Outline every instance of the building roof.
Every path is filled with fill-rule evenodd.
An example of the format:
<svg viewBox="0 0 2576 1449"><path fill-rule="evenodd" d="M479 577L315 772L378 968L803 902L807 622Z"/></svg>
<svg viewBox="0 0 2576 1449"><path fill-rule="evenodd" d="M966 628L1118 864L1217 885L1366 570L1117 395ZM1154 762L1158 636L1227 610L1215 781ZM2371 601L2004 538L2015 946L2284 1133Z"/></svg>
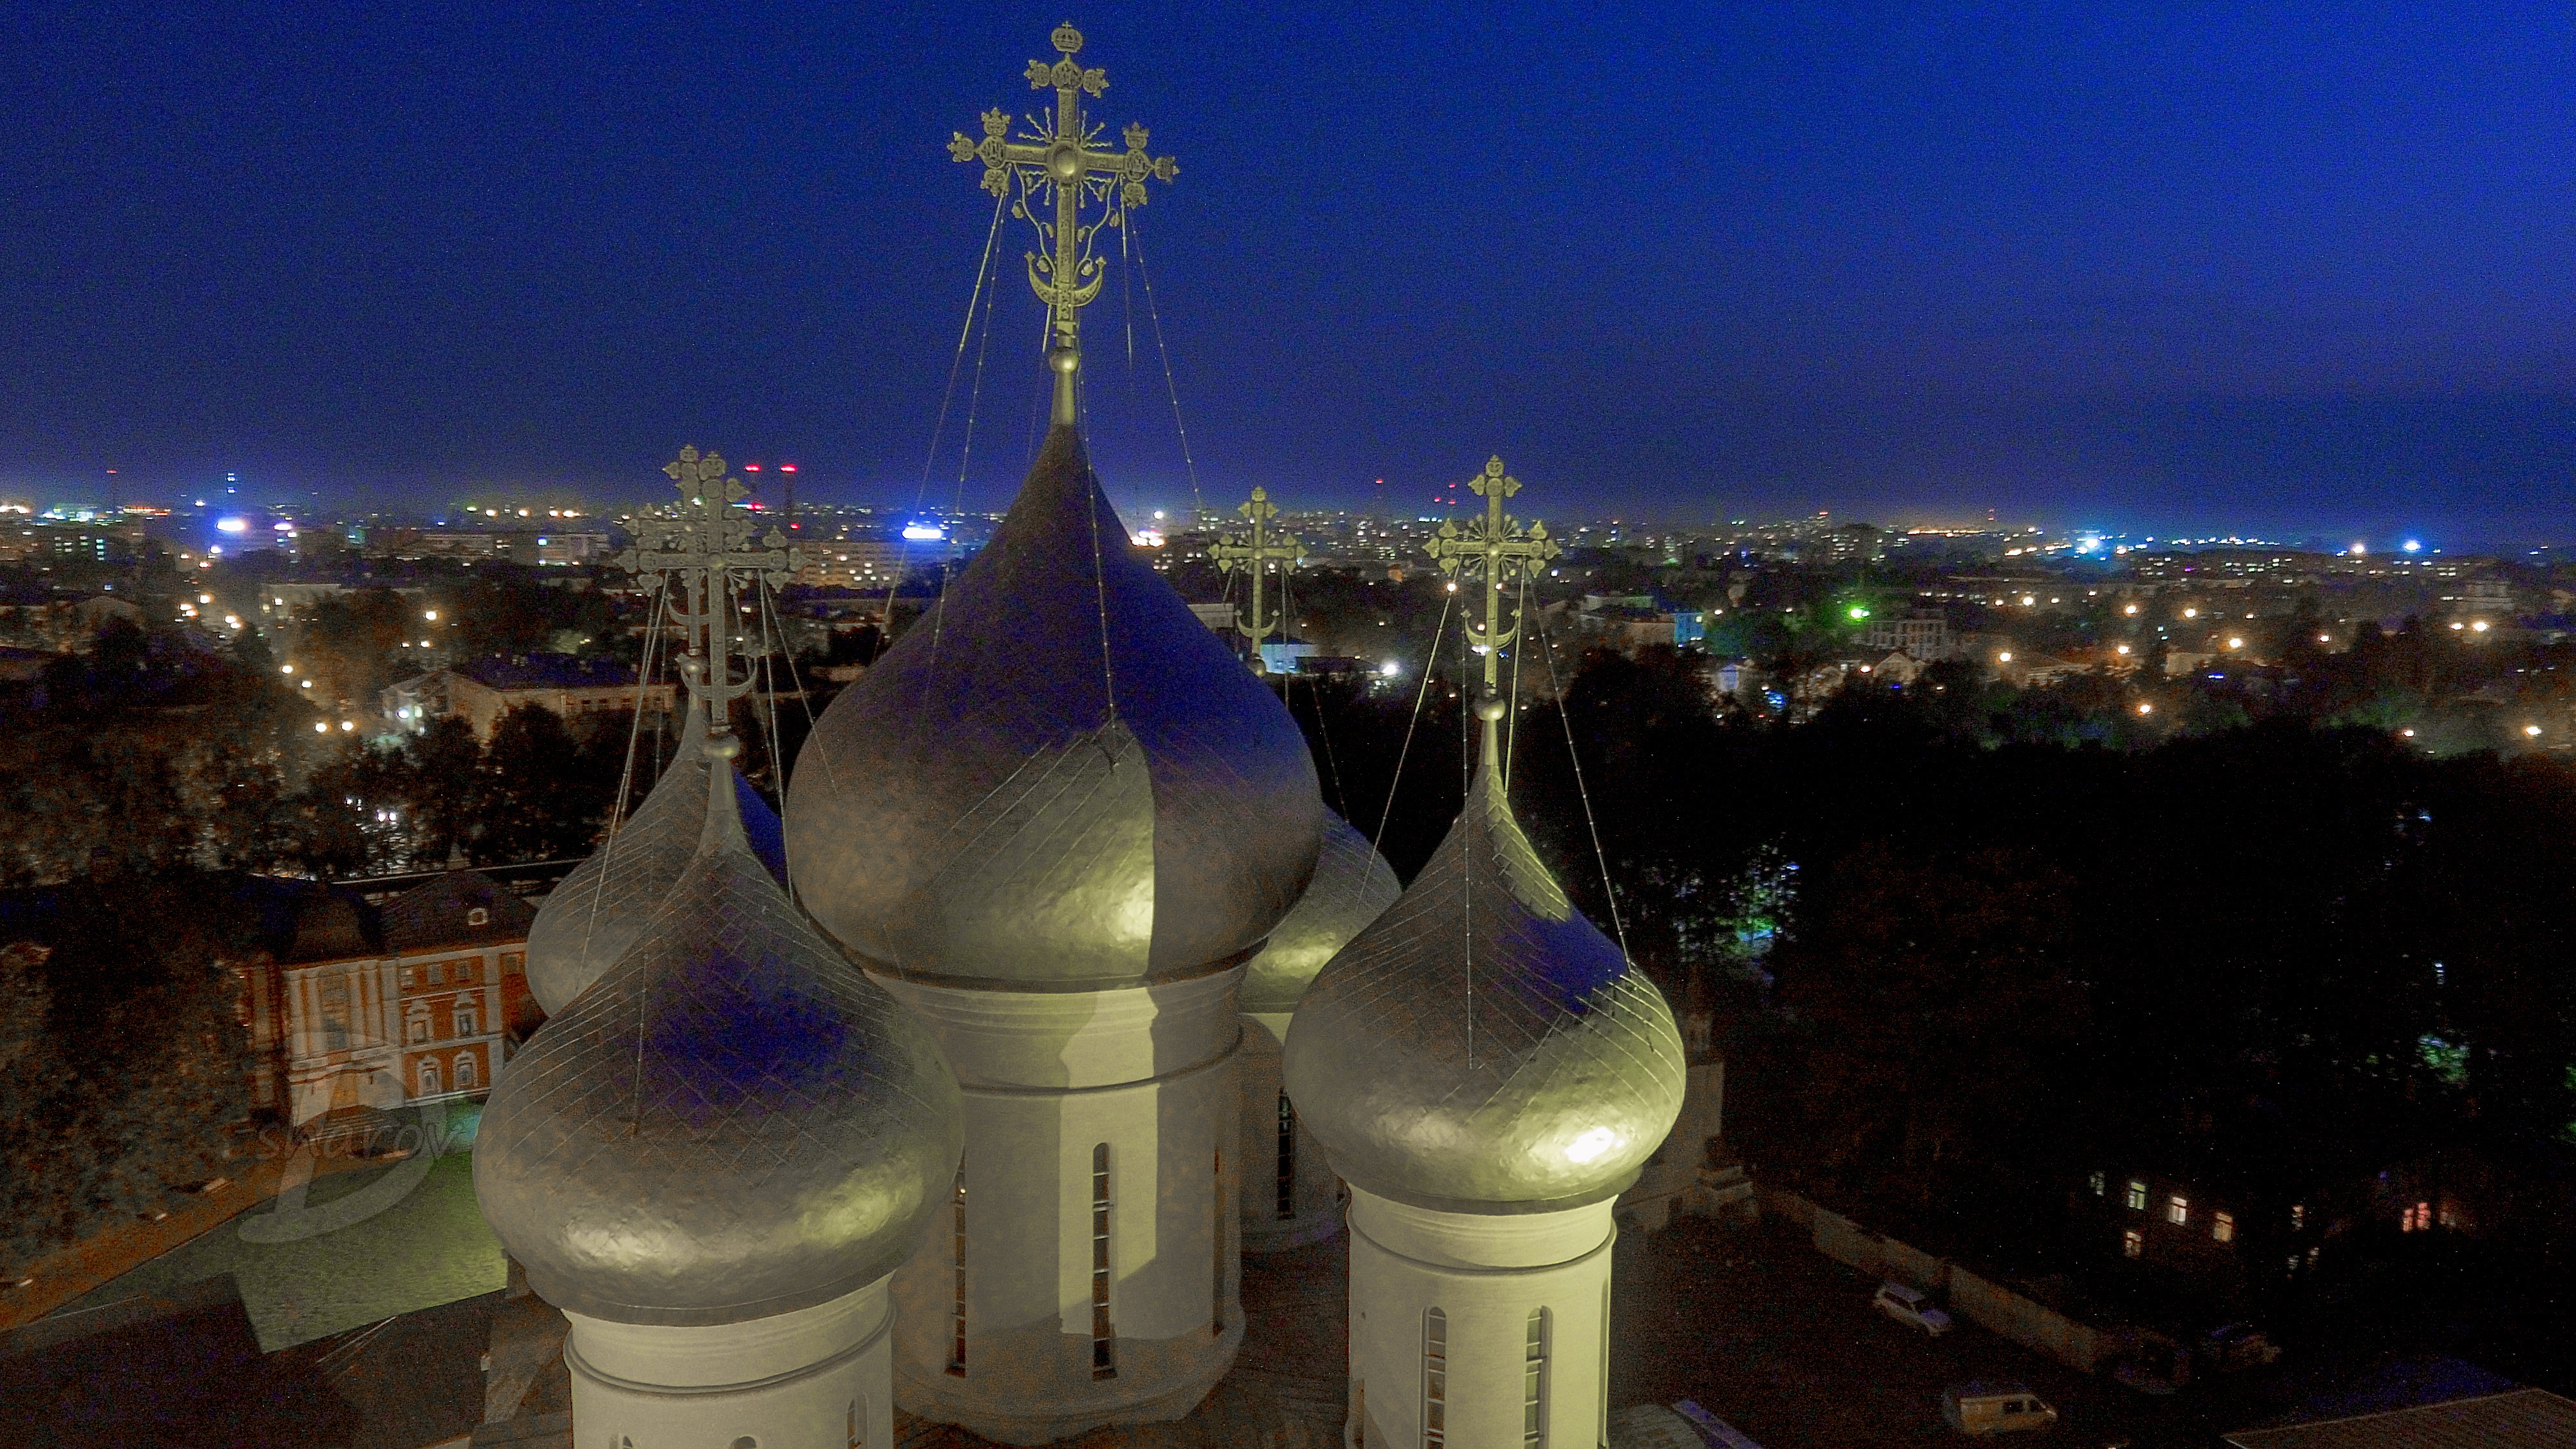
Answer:
<svg viewBox="0 0 2576 1449"><path fill-rule="evenodd" d="M470 869L456 869L441 874L386 901L381 908L383 941L387 951L397 954L516 942L526 939L535 913L523 900L486 875ZM477 909L484 913L482 924L475 924L472 917Z"/></svg>
<svg viewBox="0 0 2576 1449"><path fill-rule="evenodd" d="M2576 1441L2576 1402L2538 1388L2525 1388L2494 1395L2277 1428L2231 1431L2223 1437L2239 1449L2561 1449Z"/></svg>
<svg viewBox="0 0 2576 1449"><path fill-rule="evenodd" d="M1334 957L1303 995L1285 1045L1286 1088L1340 1175L1372 1192L1430 1208L1527 1210L1581 1205L1625 1189L1677 1119L1685 1086L1685 1053L1670 1012L1650 980L1572 906L1517 826L1491 757L1452 830L1405 893Z"/></svg>
<svg viewBox="0 0 2576 1449"><path fill-rule="evenodd" d="M931 613L826 710L803 749L784 816L799 899L848 950L903 974L1038 989L1082 989L1191 975L1229 964L1260 943L1306 890L1320 846L1323 808L1307 743L1274 692L1252 676L1127 543L1125 527L1100 491L1076 428L1055 427L1004 523Z"/></svg>
<svg viewBox="0 0 2576 1449"><path fill-rule="evenodd" d="M567 1311L620 1322L688 1326L743 1322L822 1304L885 1276L913 1252L926 1217L947 1200L963 1144L961 1092L928 1029L814 931L749 849L722 782L712 782L697 851L630 949L531 1040L496 1081L479 1127L473 1172L481 1210L545 1300Z"/></svg>

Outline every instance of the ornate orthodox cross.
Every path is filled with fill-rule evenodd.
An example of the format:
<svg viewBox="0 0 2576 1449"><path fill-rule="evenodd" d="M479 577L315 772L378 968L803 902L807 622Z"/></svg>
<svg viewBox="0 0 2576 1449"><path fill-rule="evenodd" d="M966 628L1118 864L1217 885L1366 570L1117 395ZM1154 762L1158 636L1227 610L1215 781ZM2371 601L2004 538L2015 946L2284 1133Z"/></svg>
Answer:
<svg viewBox="0 0 2576 1449"><path fill-rule="evenodd" d="M1054 117L1030 116L1019 140L1008 139L1012 118L998 107L983 114L981 142L954 132L948 149L955 161L983 160L982 187L1001 201L1018 189L1013 213L1036 226L1042 250L1026 254L1029 283L1048 307L1053 345L1048 359L1056 374L1052 422L1064 425L1076 423L1075 376L1079 366L1078 311L1097 296L1105 275L1092 247L1097 226L1121 227L1125 208L1146 204L1148 177L1169 183L1178 175L1175 159L1148 155L1148 129L1132 122L1123 131L1124 153L1097 147L1100 128L1086 122L1079 97L1101 95L1106 86L1105 70L1075 63L1084 38L1067 22L1051 33L1058 60L1030 62L1025 75L1036 91L1052 86L1059 96ZM1081 214L1086 199L1101 206L1101 220L1085 226ZM1051 202L1054 220L1044 219Z"/></svg>
<svg viewBox="0 0 2576 1449"><path fill-rule="evenodd" d="M775 528L755 540L756 520L732 506L749 495L740 479L728 476L723 458L683 446L676 460L665 467L684 501L679 519L661 524L650 539L639 530L636 544L615 560L628 571L645 577L646 590L661 593L672 617L689 635L688 653L682 669L694 702L706 705L711 740L727 732L728 704L753 689L752 678L732 679L728 658L739 575L757 575L782 585L803 567L803 557Z"/></svg>
<svg viewBox="0 0 2576 1449"><path fill-rule="evenodd" d="M1547 561L1563 552L1539 521L1524 525L1503 511L1504 500L1517 493L1521 485L1505 473L1503 461L1495 455L1469 486L1488 501L1484 518L1470 519L1462 530L1455 521L1444 521L1425 549L1451 576L1484 584L1484 624L1480 630L1471 619L1465 626L1470 640L1484 656L1484 686L1489 698L1499 689L1499 651L1518 637L1522 620L1516 607L1508 629L1502 622L1503 591L1508 582L1536 576Z"/></svg>
<svg viewBox="0 0 2576 1449"><path fill-rule="evenodd" d="M1270 562L1278 562L1286 573L1302 553L1303 543L1291 534L1268 532L1268 522L1280 512L1262 488L1254 488L1248 501L1235 510L1249 521L1248 531L1224 537L1208 550L1220 569L1230 574L1242 569L1250 574L1250 618L1235 627L1254 643L1257 665L1259 643L1283 620L1266 614L1264 584Z"/></svg>

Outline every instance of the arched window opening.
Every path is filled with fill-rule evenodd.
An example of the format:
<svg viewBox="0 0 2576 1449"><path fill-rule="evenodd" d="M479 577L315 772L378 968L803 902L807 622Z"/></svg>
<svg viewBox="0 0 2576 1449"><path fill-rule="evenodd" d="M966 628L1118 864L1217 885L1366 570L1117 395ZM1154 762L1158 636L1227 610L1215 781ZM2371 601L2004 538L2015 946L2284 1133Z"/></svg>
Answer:
<svg viewBox="0 0 2576 1449"><path fill-rule="evenodd" d="M441 1090L441 1076L438 1063L434 1060L424 1060L418 1067L419 1092L423 1096L437 1095Z"/></svg>
<svg viewBox="0 0 2576 1449"><path fill-rule="evenodd" d="M455 1064L455 1085L459 1091L470 1089L477 1084L477 1070L475 1058L469 1053L460 1053Z"/></svg>
<svg viewBox="0 0 2576 1449"><path fill-rule="evenodd" d="M1290 1098L1283 1090L1277 1099L1275 1213L1277 1220L1289 1220L1295 1217L1295 1114Z"/></svg>
<svg viewBox="0 0 2576 1449"><path fill-rule="evenodd" d="M1553 1317L1547 1307L1532 1309L1526 1321L1523 1374L1524 1420L1523 1443L1526 1449L1543 1449L1546 1438L1545 1424L1549 1345Z"/></svg>
<svg viewBox="0 0 2576 1449"><path fill-rule="evenodd" d="M1423 1386L1422 1397L1423 1419L1423 1449L1443 1449L1447 1443L1445 1422L1447 1353L1445 1312L1435 1307L1426 1311L1423 1332Z"/></svg>
<svg viewBox="0 0 2576 1449"><path fill-rule="evenodd" d="M1110 1190L1109 1145L1104 1142L1095 1145L1093 1156L1092 1246L1092 1376L1096 1379L1115 1378L1114 1337L1110 1307Z"/></svg>
<svg viewBox="0 0 2576 1449"><path fill-rule="evenodd" d="M1232 1206L1224 1179L1222 1148L1214 1151L1211 1198L1212 1260L1211 1337L1221 1337L1225 1329L1226 1256L1228 1219Z"/></svg>
<svg viewBox="0 0 2576 1449"><path fill-rule="evenodd" d="M962 1159L954 1180L952 1199L953 1286L951 1353L945 1371L961 1378L967 1374L967 1211L966 1182Z"/></svg>

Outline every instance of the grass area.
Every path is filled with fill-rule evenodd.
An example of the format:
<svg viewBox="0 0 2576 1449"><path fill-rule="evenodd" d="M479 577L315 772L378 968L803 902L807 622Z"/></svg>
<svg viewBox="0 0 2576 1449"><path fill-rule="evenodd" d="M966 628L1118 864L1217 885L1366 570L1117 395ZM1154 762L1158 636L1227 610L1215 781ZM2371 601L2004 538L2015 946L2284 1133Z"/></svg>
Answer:
<svg viewBox="0 0 2576 1449"><path fill-rule="evenodd" d="M392 1316L499 1290L506 1284L505 1254L480 1214L472 1188L472 1154L458 1150L435 1160L418 1182L383 1209L329 1230L277 1243L246 1240L242 1226L274 1210L264 1205L97 1288L57 1312L75 1312L130 1297L162 1293L229 1272L237 1282L262 1352L271 1352ZM306 1189L306 1209L327 1208L417 1166L400 1164L319 1178Z"/></svg>

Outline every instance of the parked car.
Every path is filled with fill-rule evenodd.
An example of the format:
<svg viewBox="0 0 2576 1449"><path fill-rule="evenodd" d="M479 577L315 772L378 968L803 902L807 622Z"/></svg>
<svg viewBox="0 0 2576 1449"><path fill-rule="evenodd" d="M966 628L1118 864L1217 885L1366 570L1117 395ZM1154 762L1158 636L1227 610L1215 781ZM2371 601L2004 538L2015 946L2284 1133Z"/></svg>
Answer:
<svg viewBox="0 0 2576 1449"><path fill-rule="evenodd" d="M2270 1364L2281 1356L2282 1349L2250 1324L2236 1323L2213 1328L2201 1336L2196 1348L2203 1362L2213 1371L2228 1372Z"/></svg>
<svg viewBox="0 0 2576 1449"><path fill-rule="evenodd" d="M1997 1433L2046 1430L2057 1423L2058 1412L2022 1384L1979 1380L1951 1386L1943 1392L1941 1407L1945 1422L1963 1433L1980 1437Z"/></svg>
<svg viewBox="0 0 2576 1449"><path fill-rule="evenodd" d="M1893 1281L1883 1281L1874 1296L1873 1303L1882 1312L1901 1323L1922 1329L1929 1335L1937 1337L1950 1331L1954 1324L1949 1316L1920 1291Z"/></svg>

